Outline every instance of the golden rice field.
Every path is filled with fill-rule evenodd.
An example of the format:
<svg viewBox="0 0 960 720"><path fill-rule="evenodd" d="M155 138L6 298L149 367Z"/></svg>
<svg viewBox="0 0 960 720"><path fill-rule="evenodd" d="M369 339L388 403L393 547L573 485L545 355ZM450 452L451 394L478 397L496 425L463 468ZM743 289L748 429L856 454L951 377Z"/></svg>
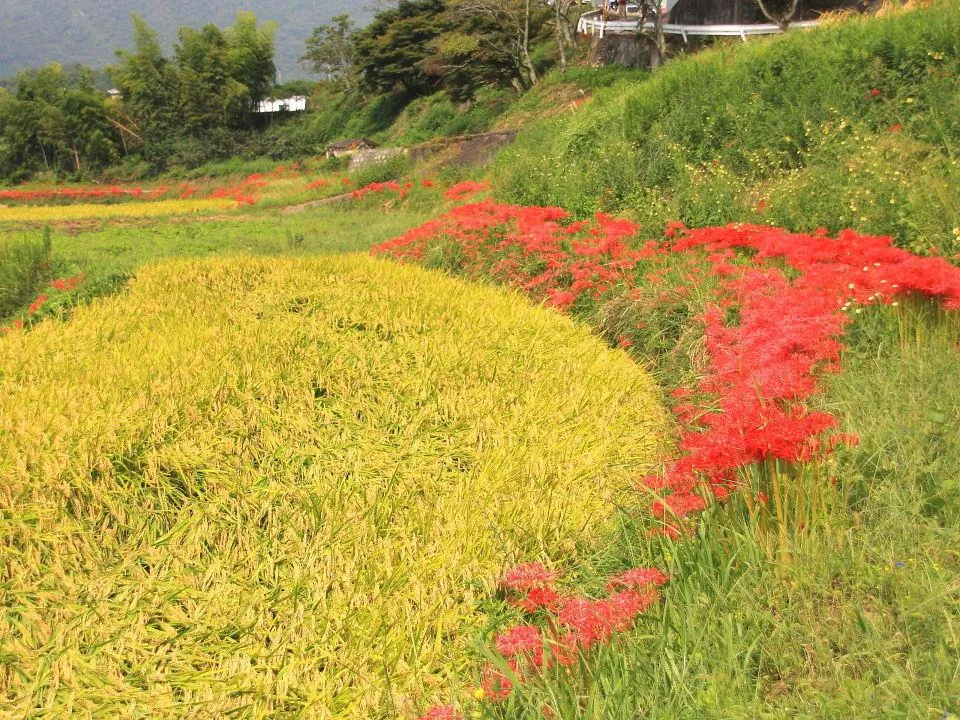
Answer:
<svg viewBox="0 0 960 720"><path fill-rule="evenodd" d="M8 206L0 205L0 222L50 222L105 218L134 218L185 215L202 212L221 212L237 207L236 200L220 198L218 199L199 199L143 201L135 201L111 204L83 203L75 203L60 205L41 205L37 206L23 205Z"/></svg>
<svg viewBox="0 0 960 720"><path fill-rule="evenodd" d="M145 267L124 293L77 309L67 323L47 322L0 338L0 705L11 717L227 717L374 718L410 714L420 703L446 697L456 672L466 670L465 642L483 621L477 602L492 590L504 567L518 560L570 558L576 542L598 534L624 486L655 464L667 427L650 378L624 354L603 346L586 328L497 288L469 285L412 267L350 255L310 259L175 261Z"/></svg>

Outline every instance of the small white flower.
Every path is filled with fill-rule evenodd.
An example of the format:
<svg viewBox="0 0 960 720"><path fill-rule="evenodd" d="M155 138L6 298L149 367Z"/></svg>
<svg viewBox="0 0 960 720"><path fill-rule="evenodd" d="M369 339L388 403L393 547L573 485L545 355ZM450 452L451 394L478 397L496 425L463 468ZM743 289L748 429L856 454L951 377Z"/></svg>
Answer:
<svg viewBox="0 0 960 720"><path fill-rule="evenodd" d="M890 304L894 307L896 307L900 304L899 303L895 301Z"/></svg>
<svg viewBox="0 0 960 720"><path fill-rule="evenodd" d="M856 314L860 314L862 311L862 309L861 308L857 308L855 311Z"/></svg>
<svg viewBox="0 0 960 720"><path fill-rule="evenodd" d="M867 266L866 265L863 269L864 273L865 272L869 271L869 267Z"/></svg>
<svg viewBox="0 0 960 720"><path fill-rule="evenodd" d="M850 283L848 286L849 289L853 289L855 288L855 284L854 283Z"/></svg>

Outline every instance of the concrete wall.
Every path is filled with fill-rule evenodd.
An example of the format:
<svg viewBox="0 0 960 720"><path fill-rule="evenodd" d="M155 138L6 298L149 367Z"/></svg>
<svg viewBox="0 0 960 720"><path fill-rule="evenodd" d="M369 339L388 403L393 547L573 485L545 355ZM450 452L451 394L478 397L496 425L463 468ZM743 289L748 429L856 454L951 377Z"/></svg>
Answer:
<svg viewBox="0 0 960 720"><path fill-rule="evenodd" d="M487 162L501 149L513 142L518 132L514 130L500 132L441 139L433 142L407 148L391 147L357 151L351 158L349 169L354 170L374 164L385 162L399 155L405 155L415 164L441 152L449 156L444 164L461 165L475 165Z"/></svg>

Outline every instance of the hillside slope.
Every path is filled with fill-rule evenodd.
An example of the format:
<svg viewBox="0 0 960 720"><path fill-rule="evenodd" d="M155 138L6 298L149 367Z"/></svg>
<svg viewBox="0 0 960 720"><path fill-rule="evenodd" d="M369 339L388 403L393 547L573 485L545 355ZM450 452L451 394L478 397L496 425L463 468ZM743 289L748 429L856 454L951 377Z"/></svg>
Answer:
<svg viewBox="0 0 960 720"><path fill-rule="evenodd" d="M503 197L517 203L558 205L583 216L599 209L628 213L655 233L671 218L695 227L741 221L767 223L807 232L822 226L834 232L849 227L868 233L893 235L899 244L916 251L954 255L960 248L956 232L960 202L960 2L949 0L922 10L896 13L880 18L853 19L770 39L730 44L671 62L645 82L622 81L599 94L578 113L541 121L520 134L515 148L503 155L494 176Z"/></svg>

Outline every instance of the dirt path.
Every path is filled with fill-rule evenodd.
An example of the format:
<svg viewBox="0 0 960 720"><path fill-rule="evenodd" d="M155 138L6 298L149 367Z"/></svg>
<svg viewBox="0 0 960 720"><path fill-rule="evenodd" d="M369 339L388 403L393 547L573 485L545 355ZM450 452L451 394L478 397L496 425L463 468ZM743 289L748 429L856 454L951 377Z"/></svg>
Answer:
<svg viewBox="0 0 960 720"><path fill-rule="evenodd" d="M312 201L296 205L288 206L281 209L281 215L287 215L298 214L315 207L328 205L346 200L351 198L353 192L347 192L342 194Z"/></svg>

